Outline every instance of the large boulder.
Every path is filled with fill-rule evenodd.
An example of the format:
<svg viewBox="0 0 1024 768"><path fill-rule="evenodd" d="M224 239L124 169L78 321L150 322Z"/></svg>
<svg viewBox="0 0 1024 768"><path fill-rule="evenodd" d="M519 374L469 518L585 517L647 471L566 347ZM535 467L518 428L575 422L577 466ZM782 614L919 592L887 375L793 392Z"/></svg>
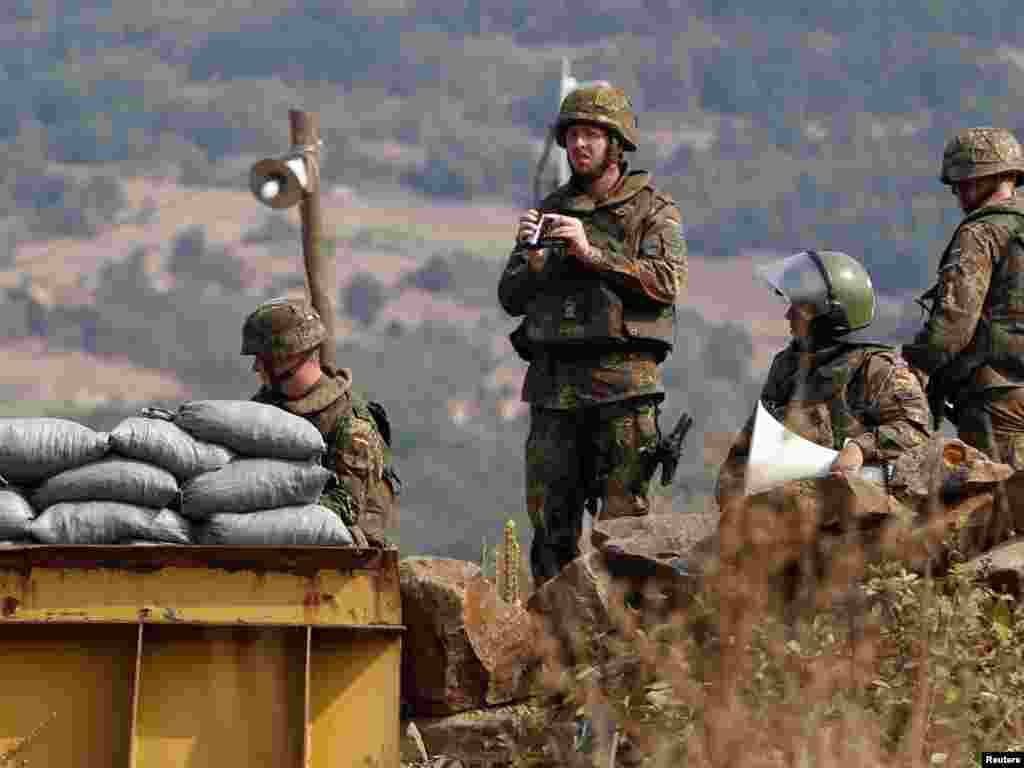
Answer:
<svg viewBox="0 0 1024 768"><path fill-rule="evenodd" d="M415 723L429 758L435 760L442 756L457 759L467 766L484 766L488 768L511 765L516 757L528 727L528 721L537 717L539 712L534 704L520 703L484 710L475 710L442 717L414 718L402 723L401 757L403 762L422 762L420 751L409 729L409 723Z"/></svg>
<svg viewBox="0 0 1024 768"><path fill-rule="evenodd" d="M672 611L685 605L697 585L696 579L704 560L716 553L717 516L709 514L690 514L668 513L615 519L596 524L591 539L603 558L603 565L611 577L624 586L636 605L641 594L644 598L641 605L648 620L664 619Z"/></svg>
<svg viewBox="0 0 1024 768"><path fill-rule="evenodd" d="M690 514L666 513L601 520L594 522L591 538L594 548L603 549L609 542L616 541L634 540L634 548L639 548L650 543L651 548L664 552L671 551L684 556L695 544L714 532L717 526L717 517L709 514Z"/></svg>
<svg viewBox="0 0 1024 768"><path fill-rule="evenodd" d="M611 615L611 607L615 592L610 575L606 567L604 556L600 551L592 551L568 563L557 576L543 583L527 600L526 608L535 619L540 643L551 637L575 636L578 630L586 630L597 635L609 631L615 626Z"/></svg>
<svg viewBox="0 0 1024 768"><path fill-rule="evenodd" d="M627 602L640 613L632 615L646 621L657 622L687 601L695 586L694 562L703 559L715 549L717 520L714 516L668 513L597 521L591 534L593 549L565 566L557 576L541 585L528 600L527 608L537 619L539 648L546 648L545 641L554 640L561 650L580 650L587 637L613 631L623 618L623 610Z"/></svg>
<svg viewBox="0 0 1024 768"><path fill-rule="evenodd" d="M400 562L403 619L406 627L401 675L402 697L415 716L443 716L520 700L529 697L534 669L540 664L536 656L532 623L524 608L501 601L492 582L485 578L477 564L453 559L428 557L409 557Z"/></svg>
<svg viewBox="0 0 1024 768"><path fill-rule="evenodd" d="M991 587L997 591L1008 593L1020 599L1024 582L1024 538L1018 537L997 546L965 563L965 569L979 576L983 574Z"/></svg>
<svg viewBox="0 0 1024 768"><path fill-rule="evenodd" d="M947 502L991 489L997 483L1008 480L1014 472L1012 466L994 461L982 452L957 439L936 437L926 443L904 453L893 463L890 489L900 499L917 510L936 499Z"/></svg>

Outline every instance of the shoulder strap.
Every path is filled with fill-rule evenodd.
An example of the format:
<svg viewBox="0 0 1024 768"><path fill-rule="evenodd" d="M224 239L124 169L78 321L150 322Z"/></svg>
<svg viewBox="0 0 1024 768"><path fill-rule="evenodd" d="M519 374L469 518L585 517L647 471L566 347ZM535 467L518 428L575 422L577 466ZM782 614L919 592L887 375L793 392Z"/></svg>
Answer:
<svg viewBox="0 0 1024 768"><path fill-rule="evenodd" d="M967 215L957 226L946 247L943 251L943 259L949 251L964 226L970 223L992 217L1010 216L1017 220L1016 235L1019 239L1024 231L1024 208L1017 205L1010 205L996 204L983 207Z"/></svg>

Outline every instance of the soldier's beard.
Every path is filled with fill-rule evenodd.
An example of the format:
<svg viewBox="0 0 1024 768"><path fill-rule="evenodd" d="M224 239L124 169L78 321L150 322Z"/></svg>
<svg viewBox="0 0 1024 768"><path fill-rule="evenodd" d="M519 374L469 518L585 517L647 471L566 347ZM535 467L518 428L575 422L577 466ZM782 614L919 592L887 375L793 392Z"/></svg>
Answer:
<svg viewBox="0 0 1024 768"><path fill-rule="evenodd" d="M602 177L613 164L607 152L606 152L600 164L587 171L580 171L572 166L572 177L580 185L587 185Z"/></svg>
<svg viewBox="0 0 1024 768"><path fill-rule="evenodd" d="M621 147L617 141L613 140L608 143L601 162L591 170L582 172L576 169L570 161L571 177L570 181L573 186L584 189L588 188L591 184L602 177L612 166L621 165L623 154Z"/></svg>

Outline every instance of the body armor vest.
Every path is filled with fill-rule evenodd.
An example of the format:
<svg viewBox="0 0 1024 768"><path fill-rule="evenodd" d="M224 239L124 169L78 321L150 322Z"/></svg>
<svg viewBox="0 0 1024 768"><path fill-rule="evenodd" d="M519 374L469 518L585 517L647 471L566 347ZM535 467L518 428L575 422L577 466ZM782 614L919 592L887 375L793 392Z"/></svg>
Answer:
<svg viewBox="0 0 1024 768"><path fill-rule="evenodd" d="M517 333L520 339L516 349L528 360L538 347L565 351L573 345L608 346L631 344L650 347L661 362L672 348L675 328L675 308L620 292L597 273L586 269L567 253L564 246L550 246L547 262L539 280L540 289L528 303L524 323ZM550 197L541 204L540 210L574 216L582 221L588 241L603 252L629 259L637 258L646 227L645 220L659 209L659 203L651 186L645 186L624 201L586 211L560 209Z"/></svg>
<svg viewBox="0 0 1024 768"><path fill-rule="evenodd" d="M877 405L868 401L864 390L866 366L871 358L879 354L894 355L894 348L881 345L844 345L832 355L814 354L829 357L827 361L804 369L800 367L800 353L789 349L775 358L761 399L767 410L777 419L799 435L820 445L841 451L846 438L855 438L878 427L881 420Z"/></svg>
<svg viewBox="0 0 1024 768"><path fill-rule="evenodd" d="M993 265L989 287L973 339L942 374L952 389L966 385L966 390L975 390L1024 385L1024 199L1016 197L1009 201L984 206L965 217L956 230L941 260L941 270L955 265L957 257L952 255L952 248L962 227L971 222L982 220L1009 231L1011 235L1006 248ZM937 300L939 285L924 295L926 299Z"/></svg>

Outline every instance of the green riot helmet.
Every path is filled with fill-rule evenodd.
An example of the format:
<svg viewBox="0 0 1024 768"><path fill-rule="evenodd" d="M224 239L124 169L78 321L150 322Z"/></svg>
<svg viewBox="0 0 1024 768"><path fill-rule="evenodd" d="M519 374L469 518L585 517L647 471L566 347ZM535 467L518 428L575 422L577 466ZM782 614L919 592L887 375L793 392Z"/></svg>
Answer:
<svg viewBox="0 0 1024 768"><path fill-rule="evenodd" d="M605 82L582 86L570 92L562 102L555 127L555 132L558 145L564 149L566 145L565 137L568 127L573 123L582 122L600 125L620 138L624 151L636 151L639 138L636 117L631 103L623 90Z"/></svg>
<svg viewBox="0 0 1024 768"><path fill-rule="evenodd" d="M820 251L811 250L800 252L762 267L757 272L788 303L813 306L812 334L824 338L833 338L866 328L874 318L876 304L872 281L862 264L847 254L839 251Z"/></svg>
<svg viewBox="0 0 1024 768"><path fill-rule="evenodd" d="M948 142L944 151L940 177L943 184L950 185L961 181L1004 173L1016 172L1018 181L1024 176L1024 152L1015 136L1009 130L987 127L965 129Z"/></svg>
<svg viewBox="0 0 1024 768"><path fill-rule="evenodd" d="M279 297L265 302L246 318L243 326L241 354L280 359L312 350L320 346L326 338L326 329L319 314L306 299Z"/></svg>

